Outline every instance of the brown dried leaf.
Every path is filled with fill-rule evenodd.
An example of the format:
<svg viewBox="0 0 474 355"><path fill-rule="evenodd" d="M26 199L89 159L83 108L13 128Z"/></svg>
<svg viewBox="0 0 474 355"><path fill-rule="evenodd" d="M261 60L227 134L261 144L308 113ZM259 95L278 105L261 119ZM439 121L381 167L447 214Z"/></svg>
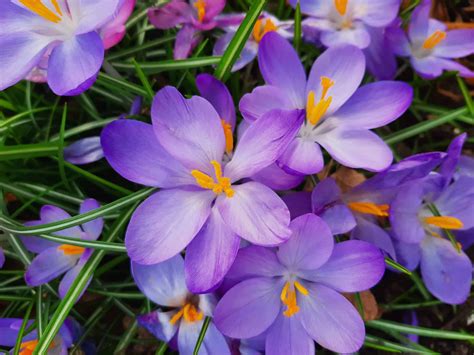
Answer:
<svg viewBox="0 0 474 355"><path fill-rule="evenodd" d="M377 302L374 295L369 289L365 291L359 292L361 299L363 307L364 312L363 319L366 321L378 319L381 317L382 313L381 309L379 309ZM358 306L355 298L355 294L344 293L343 295L358 309Z"/></svg>
<svg viewBox="0 0 474 355"><path fill-rule="evenodd" d="M340 167L335 173L331 175L336 181L336 182L343 192L346 192L365 181L366 179L364 175L356 171L356 170L345 167Z"/></svg>

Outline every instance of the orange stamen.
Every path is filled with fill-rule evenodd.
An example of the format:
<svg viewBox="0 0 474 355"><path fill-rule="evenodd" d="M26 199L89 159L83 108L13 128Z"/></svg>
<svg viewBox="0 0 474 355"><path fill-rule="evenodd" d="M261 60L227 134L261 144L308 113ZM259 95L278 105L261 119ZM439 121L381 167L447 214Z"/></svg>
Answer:
<svg viewBox="0 0 474 355"><path fill-rule="evenodd" d="M253 30L253 36L256 42L259 43L265 34L269 32L276 31L277 27L274 23L270 18L266 18L268 19L258 19L255 24ZM264 23L262 22L265 21Z"/></svg>
<svg viewBox="0 0 474 355"><path fill-rule="evenodd" d="M283 313L286 317L290 317L299 312L300 308L297 304L296 291L299 291L302 295L307 296L309 292L302 284L297 281L291 282L287 281L284 286L281 293L280 298L283 304L287 305L287 309Z"/></svg>
<svg viewBox="0 0 474 355"><path fill-rule="evenodd" d="M38 343L38 340L33 340L25 342L24 342L20 344L20 349L21 349L19 353L21 355L32 355Z"/></svg>
<svg viewBox="0 0 474 355"><path fill-rule="evenodd" d="M232 153L233 149L233 143L234 145L233 139L233 135L232 128L231 124L227 123L224 119L221 119L221 123L223 128L225 137L226 149L227 154L228 154Z"/></svg>
<svg viewBox="0 0 474 355"><path fill-rule="evenodd" d="M320 78L321 82L322 91L320 100L315 104L315 95L314 91L309 91L307 98L306 111L306 115L307 121L313 125L317 124L327 111L332 101L332 96L325 98L330 88L334 85L334 81L327 77L323 76Z"/></svg>
<svg viewBox="0 0 474 355"><path fill-rule="evenodd" d="M62 13L60 9L59 5L56 0L51 0L56 10L57 14L55 13L41 2L41 0L19 0L21 4L22 4L32 12L38 15L51 22L55 23L59 23L61 20Z"/></svg>
<svg viewBox="0 0 474 355"><path fill-rule="evenodd" d="M63 251L65 255L80 255L84 253L85 249L84 247L77 246L65 244L63 244L59 246L58 249Z"/></svg>
<svg viewBox="0 0 474 355"><path fill-rule="evenodd" d="M389 215L388 210L389 212L389 205L385 204L379 205L369 202L350 202L349 204L348 202L348 207L354 211L365 214L369 214L382 217L388 217Z"/></svg>
<svg viewBox="0 0 474 355"><path fill-rule="evenodd" d="M446 38L446 32L438 30L437 30L433 33L424 41L423 46L424 49L432 49L436 46L443 40Z"/></svg>
<svg viewBox="0 0 474 355"><path fill-rule="evenodd" d="M191 323L202 320L204 316L203 312L199 311L193 304L189 303L188 303L183 307L171 318L169 322L173 325L179 320L183 318L186 322Z"/></svg>
<svg viewBox="0 0 474 355"><path fill-rule="evenodd" d="M229 178L222 176L222 169L220 164L216 161L211 161L211 165L213 165L216 178L217 182L210 176L198 170L192 170L191 175L196 179L196 183L202 188L212 190L217 196L224 192L228 198L233 197L234 191L231 186L231 182Z"/></svg>
<svg viewBox="0 0 474 355"><path fill-rule="evenodd" d="M341 16L344 16L347 10L347 8L348 0L334 0L334 4L336 9Z"/></svg>
<svg viewBox="0 0 474 355"><path fill-rule="evenodd" d="M194 4L193 6L196 8L198 17L198 21L201 22L203 21L206 14L206 9L205 11L206 5L206 4L205 0L197 0Z"/></svg>
<svg viewBox="0 0 474 355"><path fill-rule="evenodd" d="M453 230L459 229L463 228L463 222L458 219L459 218L448 216L433 216L429 217L425 217L424 219L425 223L444 229Z"/></svg>

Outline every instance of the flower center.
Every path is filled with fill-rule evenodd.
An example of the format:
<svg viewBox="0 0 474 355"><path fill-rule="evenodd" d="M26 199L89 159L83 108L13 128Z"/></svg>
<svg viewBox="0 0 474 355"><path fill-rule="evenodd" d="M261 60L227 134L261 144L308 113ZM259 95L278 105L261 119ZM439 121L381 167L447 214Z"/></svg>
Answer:
<svg viewBox="0 0 474 355"><path fill-rule="evenodd" d="M347 8L348 0L334 0L334 4L336 9L341 16L343 16L346 14Z"/></svg>
<svg viewBox="0 0 474 355"><path fill-rule="evenodd" d="M197 12L198 20L200 22L202 22L206 14L206 5L207 7L205 0L198 0L192 5L196 8Z"/></svg>
<svg viewBox="0 0 474 355"><path fill-rule="evenodd" d="M61 22L62 12L57 0L50 0L55 9L55 13L48 7L41 2L41 0L18 0L22 4L32 12L38 15L51 22L56 23Z"/></svg>
<svg viewBox="0 0 474 355"><path fill-rule="evenodd" d="M299 312L300 308L297 304L296 291L299 291L302 295L307 296L309 292L302 284L297 281L287 281L284 286L281 293L280 298L282 302L288 308L282 313L287 317L291 317L295 314Z"/></svg>
<svg viewBox="0 0 474 355"><path fill-rule="evenodd" d="M189 303L188 303L183 307L171 318L169 322L173 325L179 320L183 317L186 322L191 323L202 320L204 316L204 314L196 308L193 304Z"/></svg>
<svg viewBox="0 0 474 355"><path fill-rule="evenodd" d="M223 128L225 137L226 149L226 153L228 154L232 153L233 149L233 143L234 145L233 139L233 135L232 128L231 124L227 123L224 119L221 119L221 124Z"/></svg>
<svg viewBox="0 0 474 355"><path fill-rule="evenodd" d="M265 34L269 32L276 31L277 27L274 23L270 18L266 18L268 19L258 19L255 24L253 30L253 36L256 42L259 43Z"/></svg>
<svg viewBox="0 0 474 355"><path fill-rule="evenodd" d="M437 30L429 36L424 42L422 46L425 49L431 50L435 47L442 41L446 38L446 32L440 31L441 30Z"/></svg>
<svg viewBox="0 0 474 355"><path fill-rule="evenodd" d="M306 115L307 121L311 123L312 125L316 125L323 116L327 111L332 101L332 96L326 97L329 89L334 85L334 81L327 77L323 76L319 79L321 79L321 84L322 90L321 97L317 103L315 103L315 94L313 90L308 93L306 107Z"/></svg>
<svg viewBox="0 0 474 355"><path fill-rule="evenodd" d="M383 204L379 205L369 202L350 202L347 204L350 209L356 212L378 216L383 217L388 217L389 215L388 211L389 209L389 205L387 204Z"/></svg>
<svg viewBox="0 0 474 355"><path fill-rule="evenodd" d="M222 169L220 163L214 160L210 162L213 166L217 182L210 176L198 170L192 170L191 175L196 179L196 183L202 188L212 190L217 196L224 192L228 198L233 197L234 191L231 186L231 182L229 178L222 176Z"/></svg>
<svg viewBox="0 0 474 355"><path fill-rule="evenodd" d="M21 350L19 354L22 355L31 355L35 349L38 343L38 340L32 340L30 341L29 341L21 343L20 348Z"/></svg>
<svg viewBox="0 0 474 355"><path fill-rule="evenodd" d="M456 217L446 216L432 216L428 217L425 217L424 220L425 223L442 229L453 230L459 229L463 228L463 222L457 218Z"/></svg>
<svg viewBox="0 0 474 355"><path fill-rule="evenodd" d="M59 246L58 249L63 251L65 255L80 255L84 253L85 249L84 247L77 246L65 244L63 244Z"/></svg>

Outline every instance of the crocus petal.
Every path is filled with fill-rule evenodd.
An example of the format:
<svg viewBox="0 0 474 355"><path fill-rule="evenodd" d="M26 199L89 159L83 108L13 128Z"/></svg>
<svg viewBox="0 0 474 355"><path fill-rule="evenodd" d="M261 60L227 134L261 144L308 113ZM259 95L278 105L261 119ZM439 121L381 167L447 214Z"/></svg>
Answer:
<svg viewBox="0 0 474 355"><path fill-rule="evenodd" d="M104 226L104 222L103 218L97 218L97 219L87 222L82 225L83 230L87 233L87 239L96 240L100 235ZM94 199L89 198L84 200L81 204L79 213L81 214L100 208L99 202Z"/></svg>
<svg viewBox="0 0 474 355"><path fill-rule="evenodd" d="M201 74L196 77L196 85L199 91L200 95L210 102L216 110L220 117L232 126L232 128L235 128L236 118L234 103L231 95L225 84L220 81L210 74Z"/></svg>
<svg viewBox="0 0 474 355"><path fill-rule="evenodd" d="M148 11L148 17L150 21L156 28L161 29L169 29L174 27L179 24L190 21L192 17L192 9L188 2L184 0L173 0L158 8L150 8Z"/></svg>
<svg viewBox="0 0 474 355"><path fill-rule="evenodd" d="M185 268L186 282L191 293L205 293L217 287L227 273L235 259L240 245L240 239L223 221L218 210L214 207L211 211L209 218L201 230L188 246L186 251Z"/></svg>
<svg viewBox="0 0 474 355"><path fill-rule="evenodd" d="M290 212L291 219L295 219L295 218L304 214L312 212L311 201L311 193L304 191L299 191L297 192L293 192L283 196L282 199L287 206Z"/></svg>
<svg viewBox="0 0 474 355"><path fill-rule="evenodd" d="M30 32L36 27L44 25L45 20L40 16L38 16L24 7L13 1L0 1L0 35L11 35L20 32Z"/></svg>
<svg viewBox="0 0 474 355"><path fill-rule="evenodd" d="M96 136L81 139L71 144L64 149L64 156L65 160L71 163L76 165L80 165L92 163L97 161L103 158L104 154L100 141L100 137Z"/></svg>
<svg viewBox="0 0 474 355"><path fill-rule="evenodd" d="M70 214L58 207L51 205L43 205L40 211L41 222L46 223L50 223L60 221L66 219L71 218ZM74 226L57 232L58 235L76 238L81 238L82 234L80 227Z"/></svg>
<svg viewBox="0 0 474 355"><path fill-rule="evenodd" d="M19 32L21 33L4 34L0 34L0 48L3 48L0 52L0 66L2 69L2 74L0 78L0 91L15 84L27 76L27 75L37 64L43 56L50 41L48 37L39 35L34 33ZM0 26L4 25L2 20Z"/></svg>
<svg viewBox="0 0 474 355"><path fill-rule="evenodd" d="M30 286L37 286L48 282L62 274L74 266L77 261L77 257L67 255L57 247L52 247L37 255L29 266L25 274L25 281Z"/></svg>
<svg viewBox="0 0 474 355"><path fill-rule="evenodd" d="M351 238L361 240L372 244L380 249L386 253L391 257L396 260L396 254L393 243L392 239L385 229L382 228L377 224L369 220L362 218L357 218L357 225L354 229L351 234Z"/></svg>
<svg viewBox="0 0 474 355"><path fill-rule="evenodd" d="M381 279L385 270L385 263L383 255L375 246L363 241L350 240L336 244L332 254L327 263L311 273L307 272L305 277L314 282L320 283L340 292L356 292L366 290L377 284Z"/></svg>
<svg viewBox="0 0 474 355"><path fill-rule="evenodd" d="M215 16L216 16L221 13L224 8L226 4L226 0L206 0L206 10L205 19L209 21L213 20Z"/></svg>
<svg viewBox="0 0 474 355"><path fill-rule="evenodd" d="M429 34L428 32L431 6L431 0L422 0L412 13L410 22L408 32L411 42L420 42L424 41Z"/></svg>
<svg viewBox="0 0 474 355"><path fill-rule="evenodd" d="M298 131L303 120L302 112L298 110L286 111L274 110L267 113L260 119L247 128L239 142L231 161L225 166L224 175L230 178L232 182L238 181L242 178L251 176L275 162L275 161L287 147Z"/></svg>
<svg viewBox="0 0 474 355"><path fill-rule="evenodd" d="M106 50L116 45L124 38L126 31L125 23L133 12L137 0L123 0L121 6L113 20L108 22L105 26L100 29L100 33Z"/></svg>
<svg viewBox="0 0 474 355"><path fill-rule="evenodd" d="M278 355L297 354L315 354L315 347L314 342L302 326L300 320L296 317L287 317L280 314L274 323L268 331L266 338L265 353Z"/></svg>
<svg viewBox="0 0 474 355"><path fill-rule="evenodd" d="M410 270L414 270L418 267L421 257L421 249L419 243L406 243L396 240L395 240L393 244L396 251L396 261L405 267Z"/></svg>
<svg viewBox="0 0 474 355"><path fill-rule="evenodd" d="M138 324L146 329L157 338L163 341L168 342L173 338L177 331L179 323L177 322L173 324L170 321L177 312L176 310L166 312L156 311L146 314L137 316Z"/></svg>
<svg viewBox="0 0 474 355"><path fill-rule="evenodd" d="M463 133L452 140L447 150L447 156L443 161L439 168L439 173L446 178L446 183L449 184L453 178L455 174L459 164L461 157L463 147L465 142L467 138L467 133Z"/></svg>
<svg viewBox="0 0 474 355"><path fill-rule="evenodd" d="M342 197L342 191L333 178L329 177L319 182L314 188L311 194L311 199L312 209L314 213L319 214L330 205L334 205L334 203L341 201Z"/></svg>
<svg viewBox="0 0 474 355"><path fill-rule="evenodd" d="M19 330L21 326L23 319L19 318L0 318L0 345L3 346L10 347L15 346L18 335Z"/></svg>
<svg viewBox="0 0 474 355"><path fill-rule="evenodd" d="M135 262L148 265L158 263L173 257L185 248L196 235L204 224L210 213L210 206L215 194L211 191L195 191L174 189L160 191L145 200L135 211L131 219L126 232L125 243L130 258Z"/></svg>
<svg viewBox="0 0 474 355"><path fill-rule="evenodd" d="M211 104L203 98L195 96L190 99L185 99L176 88L168 86L160 90L156 95L153 101L151 114L154 128L159 141L166 150L188 168L197 169L205 173L211 173L211 160L221 162L225 147L225 139L219 115Z"/></svg>
<svg viewBox="0 0 474 355"><path fill-rule="evenodd" d="M99 70L102 64L104 56L104 49L102 41L99 35L95 32L88 33L76 36L66 41L54 48L48 62L48 84L56 95L76 95L81 93L87 89L92 85Z"/></svg>
<svg viewBox="0 0 474 355"><path fill-rule="evenodd" d="M366 58L366 63L368 71L378 80L390 80L395 77L397 69L397 64L395 55L392 49L391 49L389 41L386 35L386 29L367 26L366 28L370 35L371 39L370 45L363 50Z"/></svg>
<svg viewBox="0 0 474 355"><path fill-rule="evenodd" d="M195 39L196 34L197 36L197 31L193 26L189 25L184 25L179 31L176 37L173 54L174 59L183 59L187 58L196 44Z"/></svg>
<svg viewBox="0 0 474 355"><path fill-rule="evenodd" d="M333 206L322 211L319 215L329 227L333 235L343 234L348 232L352 230L356 227L357 223L350 209L346 206L342 204L338 204Z"/></svg>
<svg viewBox="0 0 474 355"><path fill-rule="evenodd" d="M277 163L285 170L292 173L302 175L309 175L318 173L324 168L324 159L319 145L313 141L303 137L297 137L292 140L288 147L278 159Z"/></svg>
<svg viewBox="0 0 474 355"><path fill-rule="evenodd" d="M302 175L295 175L287 173L286 171L282 169L275 163L261 170L256 174L252 176L252 180L259 182L275 190L288 190L296 187L304 181L305 177Z"/></svg>
<svg viewBox="0 0 474 355"><path fill-rule="evenodd" d="M391 163L393 159L393 155L391 150L384 141L371 131L365 130L351 130L344 127L341 128L337 127L317 136L316 139L329 153L335 160L345 166L353 168L360 168L372 171L381 171L387 168ZM322 133L324 131L323 124L319 129Z"/></svg>
<svg viewBox="0 0 474 355"><path fill-rule="evenodd" d="M249 40L245 45L239 57L232 68L232 72L238 71L254 60L257 55L258 51L258 44L254 41ZM235 34L233 30L232 32L228 32L221 36L216 42L213 51L214 56L220 56L224 53Z"/></svg>
<svg viewBox="0 0 474 355"><path fill-rule="evenodd" d="M283 90L295 107L300 108L304 107L306 99L305 94L306 76L305 71L297 53L288 41L275 32L270 32L265 35L259 45L258 59L260 71L267 85L277 86Z"/></svg>
<svg viewBox="0 0 474 355"><path fill-rule="evenodd" d="M181 307L185 302L188 291L185 284L184 269L184 261L179 254L167 260L153 265L143 265L132 262L131 267L132 275L139 289L152 301L159 305L170 307Z"/></svg>
<svg viewBox="0 0 474 355"><path fill-rule="evenodd" d="M296 3L300 3L302 13L316 17L323 16L329 13L333 4L328 1L320 1L316 2L312 0L290 0L289 2L292 7L296 7Z"/></svg>
<svg viewBox="0 0 474 355"><path fill-rule="evenodd" d="M306 88L306 94L310 91L314 91L316 97L321 97L322 92L321 83L321 77L328 77L335 83L328 91L328 96L332 96L332 101L326 115L328 116L334 112L348 100L356 90L361 82L365 71L365 58L361 50L353 46L347 45L327 49L324 53L317 58L312 67Z"/></svg>
<svg viewBox="0 0 474 355"><path fill-rule="evenodd" d="M77 2L78 12L73 14L80 18L78 29L76 33L81 34L88 33L104 26L114 15L121 1L119 0L81 0ZM75 7L68 4L71 13L76 12L72 9Z"/></svg>
<svg viewBox="0 0 474 355"><path fill-rule="evenodd" d="M413 96L413 90L411 86L403 82L389 81L381 81L362 86L354 94L335 114L335 118L345 127L372 129L387 125L402 115L411 104Z"/></svg>
<svg viewBox="0 0 474 355"><path fill-rule="evenodd" d="M421 59L418 59L414 57L411 58L411 63L415 70L419 73L421 77L428 79L432 79L437 77L442 74L443 70L452 71L458 71L460 76L469 78L474 76L474 71L472 71L466 67L452 60L442 58L438 58L433 56L429 56Z"/></svg>
<svg viewBox="0 0 474 355"><path fill-rule="evenodd" d="M5 260L5 255L3 250L0 246L0 269L4 266Z"/></svg>
<svg viewBox="0 0 474 355"><path fill-rule="evenodd" d="M325 264L331 255L334 247L334 240L329 228L321 218L313 214L309 213L299 217L293 220L290 225L292 232L290 239L278 247L277 256L281 263L291 270L300 269L314 270Z"/></svg>
<svg viewBox="0 0 474 355"><path fill-rule="evenodd" d="M202 327L203 325L203 320L195 322L181 322L178 333L178 348L180 354L188 355L192 355ZM212 321L206 332L206 334L200 349L199 354L207 355L216 354L230 355L230 350L224 337L216 328Z"/></svg>
<svg viewBox="0 0 474 355"><path fill-rule="evenodd" d="M308 297L299 297L299 302L302 324L307 333L320 345L332 351L342 353L352 353L358 351L364 342L365 332L364 324L358 312L350 302L344 297L335 291L325 286L311 283L306 284L309 293Z"/></svg>
<svg viewBox="0 0 474 355"><path fill-rule="evenodd" d="M58 244L54 242L38 237L32 236L19 236L22 242L28 251L35 253L40 253L45 250L54 246L58 246ZM39 221L30 221L23 224L27 227L38 226L45 222Z"/></svg>
<svg viewBox="0 0 474 355"><path fill-rule="evenodd" d="M359 13L356 12L356 16L360 18L367 24L371 26L377 27L381 27L389 25L397 16L400 5L400 0L358 0L357 3L356 10L360 9Z"/></svg>
<svg viewBox="0 0 474 355"><path fill-rule="evenodd" d="M216 202L216 205L219 210L224 221L236 234L252 243L257 245L270 246L279 244L287 240L290 236L291 232L288 227L290 220L290 215L286 206L276 193L266 186L256 182L249 182L233 187L234 196L230 198L224 197L219 197Z"/></svg>
<svg viewBox="0 0 474 355"><path fill-rule="evenodd" d="M394 53L400 56L407 57L411 55L411 47L409 41L405 32L401 27L397 26L392 26L387 29L387 38L390 44L390 46Z"/></svg>
<svg viewBox="0 0 474 355"><path fill-rule="evenodd" d="M82 269L84 265L76 265L68 271L66 273L62 279L59 285L59 294L61 299L63 299L66 295L75 280ZM82 297L83 294L92 280L92 277L90 277L78 298L78 299Z"/></svg>
<svg viewBox="0 0 474 355"><path fill-rule="evenodd" d="M117 120L111 123L104 128L101 135L101 141L104 151L105 156L110 165L121 175L125 178L137 183L149 186L157 186L167 188L181 185L194 183L194 179L191 175L189 170L185 168L162 147L158 141L154 132L152 125L138 121L126 119L128 120Z"/></svg>
<svg viewBox="0 0 474 355"><path fill-rule="evenodd" d="M224 334L233 338L247 338L255 336L261 333L265 330L273 323L279 312L281 307L280 295L283 282L268 278L254 278L241 282L228 291L222 298L216 307L214 314L214 320L219 330ZM252 324L251 328L248 324Z"/></svg>
<svg viewBox="0 0 474 355"><path fill-rule="evenodd" d="M447 240L433 237L428 237L422 242L421 271L424 283L430 292L445 303L452 304L460 304L465 302L468 297L472 280L472 264L468 256L462 252L457 252L453 245Z"/></svg>
<svg viewBox="0 0 474 355"><path fill-rule="evenodd" d="M322 43L328 48L349 44L361 49L368 47L370 43L370 36L369 34L363 25L360 24L354 28L350 29L345 29L338 31L323 31L320 38Z"/></svg>
<svg viewBox="0 0 474 355"><path fill-rule="evenodd" d="M446 38L442 41L434 48L433 53L436 56L447 58L457 58L464 57L470 55L474 53L474 30L470 29L461 29L459 30L451 30L446 32Z"/></svg>

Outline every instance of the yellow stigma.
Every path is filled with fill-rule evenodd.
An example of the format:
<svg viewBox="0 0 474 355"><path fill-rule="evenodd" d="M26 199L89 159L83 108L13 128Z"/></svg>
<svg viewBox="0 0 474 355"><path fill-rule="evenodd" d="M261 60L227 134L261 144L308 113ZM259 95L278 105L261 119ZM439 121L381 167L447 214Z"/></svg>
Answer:
<svg viewBox="0 0 474 355"><path fill-rule="evenodd" d="M55 23L59 23L61 20L62 12L57 0L51 0L52 3L56 11L56 14L49 8L40 1L42 0L18 0L22 4L32 12L38 15L51 22Z"/></svg>
<svg viewBox="0 0 474 355"><path fill-rule="evenodd" d="M291 282L287 281L284 286L281 293L280 298L283 304L287 306L287 309L283 313L286 317L290 317L299 312L300 308L297 304L296 291L299 291L302 295L307 296L309 293L307 289L303 285L297 281Z"/></svg>
<svg viewBox="0 0 474 355"><path fill-rule="evenodd" d="M458 219L459 218L448 216L433 216L429 217L425 217L424 219L425 223L444 229L450 230L454 230L463 228L463 222Z"/></svg>
<svg viewBox="0 0 474 355"><path fill-rule="evenodd" d="M202 320L204 316L204 314L196 308L193 304L189 303L188 303L183 307L171 318L169 322L173 325L177 323L176 322L182 318L187 322L189 323L193 323L197 321Z"/></svg>
<svg viewBox="0 0 474 355"><path fill-rule="evenodd" d="M343 16L346 14L347 8L348 0L334 0L334 4L336 9L341 16Z"/></svg>
<svg viewBox="0 0 474 355"><path fill-rule="evenodd" d="M58 249L63 251L65 255L79 255L85 252L85 248L78 246L71 245L65 244L63 244L59 246Z"/></svg>
<svg viewBox="0 0 474 355"><path fill-rule="evenodd" d="M32 341L27 341L20 344L20 349L22 350L18 353L21 355L31 355L35 349L38 343L38 340L30 340Z"/></svg>
<svg viewBox="0 0 474 355"><path fill-rule="evenodd" d="M438 30L437 30L433 33L424 41L423 46L424 49L432 49L436 46L443 40L446 38L446 32Z"/></svg>
<svg viewBox="0 0 474 355"><path fill-rule="evenodd" d="M206 4L205 0L197 0L194 4L193 6L196 8L199 22L202 22L205 16L206 12Z"/></svg>
<svg viewBox="0 0 474 355"><path fill-rule="evenodd" d="M370 202L350 202L349 204L348 202L348 207L353 211L365 214L369 214L382 217L388 217L389 215L388 211L389 209L389 205L385 204L378 205Z"/></svg>
<svg viewBox="0 0 474 355"><path fill-rule="evenodd" d="M256 42L259 43L265 34L269 32L276 31L277 27L274 23L270 18L266 18L268 19L258 19L255 24L253 30L253 36Z"/></svg>
<svg viewBox="0 0 474 355"><path fill-rule="evenodd" d="M321 79L321 83L322 91L320 100L315 104L315 94L313 90L308 93L306 107L306 115L307 121L311 123L312 125L316 125L319 121L324 115L327 111L332 101L332 96L326 97L329 89L334 85L334 81L327 77L323 76L319 79Z"/></svg>
<svg viewBox="0 0 474 355"><path fill-rule="evenodd" d="M233 143L234 145L233 139L233 135L232 128L231 124L227 123L224 119L221 119L221 123L224 131L225 140L226 148L226 153L228 154L232 153L233 149Z"/></svg>
<svg viewBox="0 0 474 355"><path fill-rule="evenodd" d="M217 196L224 192L228 198L233 197L234 193L233 188L232 190L230 179L222 176L222 169L220 164L216 161L210 161L213 166L217 182L210 176L198 170L192 170L191 175L196 179L196 183L202 188L212 190Z"/></svg>

